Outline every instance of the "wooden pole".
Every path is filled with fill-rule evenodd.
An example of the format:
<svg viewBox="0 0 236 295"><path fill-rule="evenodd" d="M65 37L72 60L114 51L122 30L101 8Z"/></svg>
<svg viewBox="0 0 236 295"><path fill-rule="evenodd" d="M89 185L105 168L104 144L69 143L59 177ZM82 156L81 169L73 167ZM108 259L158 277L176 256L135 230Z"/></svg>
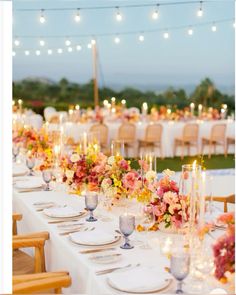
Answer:
<svg viewBox="0 0 236 295"><path fill-rule="evenodd" d="M94 88L94 105L95 107L99 105L99 100L98 87L97 70L97 52L96 43L94 44L92 44L93 60L93 72Z"/></svg>

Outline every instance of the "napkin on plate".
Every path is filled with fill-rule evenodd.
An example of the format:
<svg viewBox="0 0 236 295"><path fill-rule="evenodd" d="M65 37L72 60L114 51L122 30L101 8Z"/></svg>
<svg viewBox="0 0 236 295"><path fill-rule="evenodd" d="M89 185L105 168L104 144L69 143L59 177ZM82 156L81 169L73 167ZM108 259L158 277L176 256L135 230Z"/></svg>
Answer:
<svg viewBox="0 0 236 295"><path fill-rule="evenodd" d="M114 235L98 230L95 230L91 232L80 232L74 233L70 235L71 240L75 242L76 243L78 243L90 245L100 245L108 243L113 242L115 238Z"/></svg>
<svg viewBox="0 0 236 295"><path fill-rule="evenodd" d="M43 212L47 215L51 217L71 217L79 215L79 213L81 212L77 211L71 207L67 206L68 207L60 207L44 209Z"/></svg>
<svg viewBox="0 0 236 295"><path fill-rule="evenodd" d="M13 165L12 174L13 172L13 177L16 176L21 176L26 174L27 172L27 171L26 167L25 167L21 165Z"/></svg>
<svg viewBox="0 0 236 295"><path fill-rule="evenodd" d="M170 279L170 275L163 270L162 271L158 268L139 267L137 268L129 269L125 271L119 272L115 272L108 275L108 279L110 284L117 289L122 290L128 292L134 292L157 291L167 286L167 279Z"/></svg>
<svg viewBox="0 0 236 295"><path fill-rule="evenodd" d="M35 178L30 177L32 178L27 178L24 180L16 181L15 188L20 189L32 189L42 187L43 183L41 178L37 178L33 177Z"/></svg>

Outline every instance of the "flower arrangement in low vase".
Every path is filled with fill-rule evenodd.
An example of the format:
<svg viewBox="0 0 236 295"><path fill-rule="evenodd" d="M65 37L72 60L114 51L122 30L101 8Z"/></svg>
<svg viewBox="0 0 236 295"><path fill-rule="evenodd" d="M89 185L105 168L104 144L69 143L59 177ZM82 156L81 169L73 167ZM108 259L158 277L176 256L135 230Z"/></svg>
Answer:
<svg viewBox="0 0 236 295"><path fill-rule="evenodd" d="M215 273L214 271L215 276L220 282L225 284L228 283L229 285L228 287L234 291L234 284L235 262L235 219L234 212L231 212L220 215L217 221L218 224L226 225L226 230L225 234L219 237L213 245L214 262L215 266Z"/></svg>
<svg viewBox="0 0 236 295"><path fill-rule="evenodd" d="M61 166L65 172L63 179L63 183L64 182L69 186L71 191L76 194L81 194L84 190L95 191L99 191L104 175L106 165L107 157L103 154L99 152L97 153L93 152L89 152L85 154L81 154L75 151L71 156L66 157L62 159Z"/></svg>

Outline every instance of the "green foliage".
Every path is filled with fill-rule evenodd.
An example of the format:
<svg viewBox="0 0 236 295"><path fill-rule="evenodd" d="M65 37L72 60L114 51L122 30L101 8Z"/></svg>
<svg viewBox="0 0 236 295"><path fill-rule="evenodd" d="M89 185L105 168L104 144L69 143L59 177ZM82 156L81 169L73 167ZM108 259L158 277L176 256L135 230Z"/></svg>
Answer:
<svg viewBox="0 0 236 295"><path fill-rule="evenodd" d="M83 108L92 107L94 102L93 99L93 81L90 81L84 85L70 82L64 78L57 83L55 83L46 79L27 79L13 83L13 95L14 99L22 98L24 101L24 106L32 108L40 114L46 106L53 106L60 110L67 110L69 104L79 104ZM126 99L128 107L134 106L140 108L144 101L148 102L149 106L154 106L167 105L174 110L177 108L183 108L189 105L190 102L201 103L205 106L211 106L219 108L222 103L226 103L230 111L234 110L234 96L225 95L216 89L212 81L208 78L206 78L198 85L189 98L184 89L175 89L171 87L162 93L158 94L152 91L143 92L139 90L130 87L126 88L121 91L115 91L107 87L99 88L100 105L104 99L109 99L114 96L120 101Z"/></svg>

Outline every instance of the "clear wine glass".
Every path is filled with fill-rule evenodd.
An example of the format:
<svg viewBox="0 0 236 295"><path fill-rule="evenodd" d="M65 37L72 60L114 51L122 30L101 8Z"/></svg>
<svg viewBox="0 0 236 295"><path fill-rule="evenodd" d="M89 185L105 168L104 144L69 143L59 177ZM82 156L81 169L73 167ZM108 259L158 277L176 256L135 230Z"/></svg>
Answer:
<svg viewBox="0 0 236 295"><path fill-rule="evenodd" d="M13 159L15 163L17 159L17 157L19 154L20 150L19 146L15 145L13 145L12 149Z"/></svg>
<svg viewBox="0 0 236 295"><path fill-rule="evenodd" d="M145 232L145 241L143 245L139 248L145 249L149 249L151 248L148 243L148 235L150 228L154 225L155 221L155 217L153 213L153 209L152 206L148 205L144 205L141 210L142 210L141 213L140 223L143 228Z"/></svg>
<svg viewBox="0 0 236 295"><path fill-rule="evenodd" d="M30 176L34 176L33 169L35 165L35 158L31 156L29 157L27 157L26 160L26 165L29 170L30 170L28 175Z"/></svg>
<svg viewBox="0 0 236 295"><path fill-rule="evenodd" d="M130 214L124 214L119 217L119 227L122 234L124 235L125 241L124 245L121 245L120 248L125 249L131 249L135 246L130 245L128 237L132 234L135 229L135 216Z"/></svg>
<svg viewBox="0 0 236 295"><path fill-rule="evenodd" d="M52 171L50 170L44 170L42 173L42 175L43 179L46 184L46 186L44 190L46 191L50 191L51 190L49 184L51 182L52 178Z"/></svg>
<svg viewBox="0 0 236 295"><path fill-rule="evenodd" d="M98 204L98 194L93 192L86 192L85 197L85 202L86 208L90 211L90 215L86 220L86 221L91 222L98 221L96 220L98 219L93 216L93 212L96 208Z"/></svg>
<svg viewBox="0 0 236 295"><path fill-rule="evenodd" d="M173 251L171 258L170 267L171 273L178 282L176 292L174 293L179 294L180 294L184 293L182 289L183 280L188 276L190 267L190 257L189 253L185 252L183 250L181 251Z"/></svg>

